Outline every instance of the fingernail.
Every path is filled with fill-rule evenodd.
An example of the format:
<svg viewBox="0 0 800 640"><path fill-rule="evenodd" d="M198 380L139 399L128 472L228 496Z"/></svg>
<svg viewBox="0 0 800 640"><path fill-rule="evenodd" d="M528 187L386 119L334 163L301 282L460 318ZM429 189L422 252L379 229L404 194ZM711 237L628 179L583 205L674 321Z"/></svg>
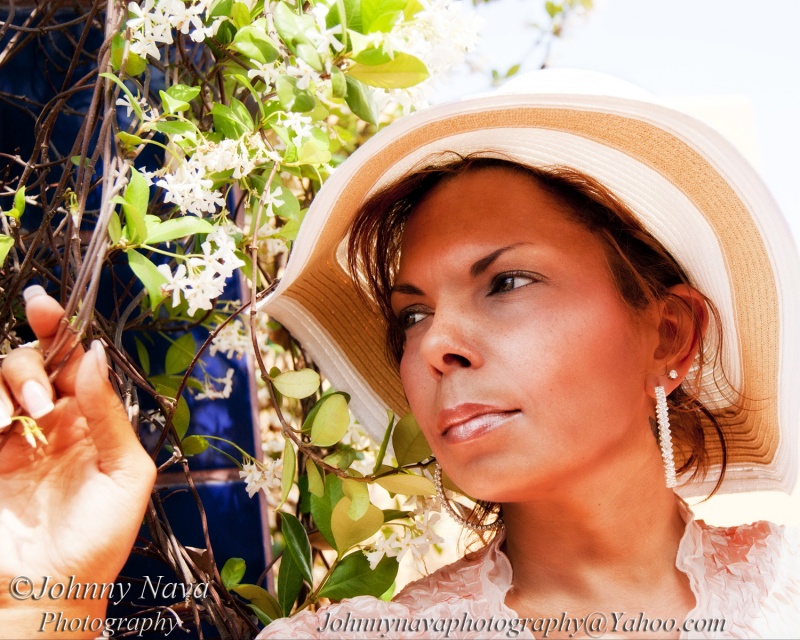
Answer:
<svg viewBox="0 0 800 640"><path fill-rule="evenodd" d="M0 397L0 431L4 430L7 427L11 424L11 412L8 407L5 401Z"/></svg>
<svg viewBox="0 0 800 640"><path fill-rule="evenodd" d="M34 298L42 295L46 295L46 291L42 286L38 285L33 285L26 288L23 292L23 296L25 303L27 303Z"/></svg>
<svg viewBox="0 0 800 640"><path fill-rule="evenodd" d="M108 376L107 368L108 364L105 349L101 341L99 340L93 340L90 346L90 348L96 359L98 366L98 370L103 377Z"/></svg>
<svg viewBox="0 0 800 640"><path fill-rule="evenodd" d="M50 393L38 382L34 380L28 380L23 385L21 390L25 406L31 418L37 419L46 415L51 412L54 408Z"/></svg>

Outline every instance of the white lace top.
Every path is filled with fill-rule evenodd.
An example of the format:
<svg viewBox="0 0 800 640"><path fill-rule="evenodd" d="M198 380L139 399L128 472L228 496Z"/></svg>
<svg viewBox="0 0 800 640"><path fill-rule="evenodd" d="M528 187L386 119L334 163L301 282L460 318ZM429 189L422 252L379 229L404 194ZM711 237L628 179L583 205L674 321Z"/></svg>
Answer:
<svg viewBox="0 0 800 640"><path fill-rule="evenodd" d="M669 622L643 619L638 614L617 618L612 614L580 621L567 618L522 619L503 603L512 582L512 566L500 547L500 540L409 585L389 603L366 595L323 608L316 613L302 612L293 618L276 620L259 634L259 640L273 638L541 638L549 625L549 635L577 633L573 637L626 637L626 631L664 633L654 627L675 624L681 638L800 638L800 531L764 522L728 528L714 527L693 519L689 511L685 532L680 543L676 561L677 567L688 575L697 604L684 621Z"/></svg>

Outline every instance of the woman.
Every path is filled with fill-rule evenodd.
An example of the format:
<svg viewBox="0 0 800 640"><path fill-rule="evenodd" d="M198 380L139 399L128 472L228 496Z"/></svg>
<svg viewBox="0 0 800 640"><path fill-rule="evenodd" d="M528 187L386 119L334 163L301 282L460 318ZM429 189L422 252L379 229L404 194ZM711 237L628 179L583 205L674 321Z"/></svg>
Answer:
<svg viewBox="0 0 800 640"><path fill-rule="evenodd" d="M403 120L369 142L342 167L314 202L278 291L264 306L299 337L337 386L352 391L354 410L369 429L382 421L386 405L401 412L407 400L445 473L469 496L503 505L467 523L497 535L484 549L405 589L392 604L364 597L268 626L263 637L333 636L593 636L608 632L628 637L793 635L798 623L797 539L767 522L725 531L697 523L671 488L677 480L688 494L714 489L791 488L796 474L796 402L788 392L795 377L797 346L786 330L796 316L797 257L759 180L716 134L609 79L553 71L525 79L515 95L485 97L434 109ZM121 450L134 449L119 418L87 456L113 492ZM32 375L43 383L41 365L16 355L2 370L10 395L31 413L45 410L22 385ZM84 571L89 560L75 547L39 566L59 575ZM63 374L102 388L94 349ZM22 574L40 555L3 558L2 576ZM28 532L23 501L2 516ZM49 304L40 294L29 301L29 314ZM93 434L97 426L79 396L77 401ZM56 383L59 394L72 394L66 377ZM124 558L107 558L106 570L120 567Z"/></svg>

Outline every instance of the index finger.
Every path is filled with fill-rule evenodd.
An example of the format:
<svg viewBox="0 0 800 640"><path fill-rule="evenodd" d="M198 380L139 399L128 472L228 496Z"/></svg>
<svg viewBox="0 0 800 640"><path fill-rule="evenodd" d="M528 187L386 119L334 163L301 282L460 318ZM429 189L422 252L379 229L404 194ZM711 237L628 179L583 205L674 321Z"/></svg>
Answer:
<svg viewBox="0 0 800 640"><path fill-rule="evenodd" d="M58 302L47 294L44 288L38 285L34 285L25 289L23 293L28 323L38 339L42 350L46 351L52 344L65 313L64 310ZM54 381L55 386L60 393L73 394L75 387L75 376L79 362L84 350L79 346L70 355L61 371ZM67 347L55 356L55 362L60 362Z"/></svg>

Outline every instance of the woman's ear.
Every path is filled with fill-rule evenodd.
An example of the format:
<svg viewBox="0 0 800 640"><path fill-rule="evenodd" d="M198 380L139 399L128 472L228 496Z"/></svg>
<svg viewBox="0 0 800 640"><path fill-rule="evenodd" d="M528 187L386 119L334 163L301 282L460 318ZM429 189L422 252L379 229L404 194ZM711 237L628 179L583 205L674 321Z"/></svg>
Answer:
<svg viewBox="0 0 800 640"><path fill-rule="evenodd" d="M709 323L709 312L703 296L696 290L687 284L680 284L669 288L669 295L660 304L660 313L658 329L659 342L654 354L654 364L652 372L647 376L648 393L653 396L653 389L657 386L664 386L667 394L671 393L685 378L700 347ZM674 370L678 377L670 378L668 374Z"/></svg>

